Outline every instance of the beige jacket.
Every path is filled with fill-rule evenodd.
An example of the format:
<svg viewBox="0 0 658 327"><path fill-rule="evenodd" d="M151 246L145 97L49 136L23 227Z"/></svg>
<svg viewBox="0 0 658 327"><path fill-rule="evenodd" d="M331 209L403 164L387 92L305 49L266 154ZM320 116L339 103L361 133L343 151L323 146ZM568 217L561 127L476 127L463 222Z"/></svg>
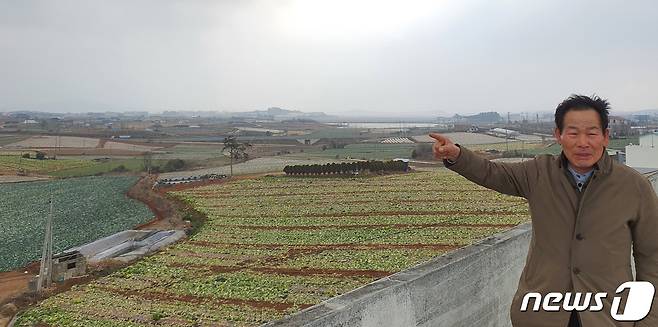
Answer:
<svg viewBox="0 0 658 327"><path fill-rule="evenodd" d="M565 156L542 155L522 163L495 163L480 157L462 146L460 155L453 165L445 162L447 167L479 185L507 194L526 198L529 203L533 228L531 241L525 265L511 307L511 319L514 327L566 327L571 313L562 310L558 312L534 311L521 312L521 303L526 293L535 291L544 295L549 292L607 292L608 296L603 300L604 308L601 312L580 312L582 327L622 326L658 327L658 302L655 298L649 315L639 322L616 322L609 313L616 289L624 282L633 280L631 268L631 245L633 249L638 280L650 281L658 289L658 199L648 180L634 170L614 161L605 153L599 161L583 192L579 192L566 166Z"/></svg>

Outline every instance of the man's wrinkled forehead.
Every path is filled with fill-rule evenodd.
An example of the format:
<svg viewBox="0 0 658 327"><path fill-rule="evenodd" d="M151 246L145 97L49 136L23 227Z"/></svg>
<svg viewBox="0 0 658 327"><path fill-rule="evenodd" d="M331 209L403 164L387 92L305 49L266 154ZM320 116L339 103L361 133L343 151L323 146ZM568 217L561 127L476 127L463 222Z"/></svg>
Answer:
<svg viewBox="0 0 658 327"><path fill-rule="evenodd" d="M595 109L587 107L580 107L578 108L573 108L567 111L563 119L564 129L593 130L597 130L602 131L602 124L601 119L598 113ZM572 113L578 113L581 112L589 112L593 114L586 116L581 115L577 115L577 120Z"/></svg>

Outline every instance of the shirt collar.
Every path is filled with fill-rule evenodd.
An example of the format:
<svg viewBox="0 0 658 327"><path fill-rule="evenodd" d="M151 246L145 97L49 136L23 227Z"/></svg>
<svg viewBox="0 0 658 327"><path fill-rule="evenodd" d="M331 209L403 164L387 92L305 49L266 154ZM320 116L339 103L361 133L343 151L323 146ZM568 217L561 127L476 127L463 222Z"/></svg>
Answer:
<svg viewBox="0 0 658 327"><path fill-rule="evenodd" d="M581 192L583 188L589 179L592 175L594 171L594 167L589 171L586 173L580 173L574 170L570 164L568 166L569 173L570 172L574 178L574 179L578 188Z"/></svg>

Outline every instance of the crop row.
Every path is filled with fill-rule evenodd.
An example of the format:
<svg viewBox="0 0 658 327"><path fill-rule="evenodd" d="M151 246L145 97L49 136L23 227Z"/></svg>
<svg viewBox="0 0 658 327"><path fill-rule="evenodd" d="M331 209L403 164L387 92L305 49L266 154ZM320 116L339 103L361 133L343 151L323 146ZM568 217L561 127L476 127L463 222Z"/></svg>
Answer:
<svg viewBox="0 0 658 327"><path fill-rule="evenodd" d="M398 228L394 227L371 228L364 228L345 229L337 228L326 228L311 231L299 230L257 230L238 228L225 228L215 231L210 228L202 235L196 235L192 240L207 241L220 240L224 243L251 244L289 244L294 245L317 244L370 243L393 244L421 243L438 244L454 244L467 245L476 240L503 230L505 228L489 227L429 227L425 228L413 227Z"/></svg>
<svg viewBox="0 0 658 327"><path fill-rule="evenodd" d="M223 228L226 226L237 226L259 228L278 228L282 229L291 228L310 228L312 227L323 228L327 226L339 226L346 227L364 225L410 225L414 224L418 225L435 224L451 224L455 225L466 224L518 224L527 221L528 217L527 213L521 211L521 213L506 215L467 214L431 215L389 215L383 216L374 214L369 216L355 217L352 219L338 219L335 217L293 217L289 216L271 217L265 217L258 219L239 217L230 217L230 216L214 219L206 224L212 228Z"/></svg>

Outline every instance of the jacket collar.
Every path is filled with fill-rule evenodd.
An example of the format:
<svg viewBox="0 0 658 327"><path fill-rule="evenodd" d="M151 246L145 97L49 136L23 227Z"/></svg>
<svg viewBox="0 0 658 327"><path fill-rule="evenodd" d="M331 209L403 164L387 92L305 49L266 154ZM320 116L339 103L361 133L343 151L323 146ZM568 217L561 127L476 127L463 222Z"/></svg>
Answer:
<svg viewBox="0 0 658 327"><path fill-rule="evenodd" d="M607 148L604 148L603 153L601 157L594 166L594 174L609 174L612 170L612 164L613 166L612 160L607 153ZM563 151L560 154L558 162L560 167L568 171L568 161Z"/></svg>

